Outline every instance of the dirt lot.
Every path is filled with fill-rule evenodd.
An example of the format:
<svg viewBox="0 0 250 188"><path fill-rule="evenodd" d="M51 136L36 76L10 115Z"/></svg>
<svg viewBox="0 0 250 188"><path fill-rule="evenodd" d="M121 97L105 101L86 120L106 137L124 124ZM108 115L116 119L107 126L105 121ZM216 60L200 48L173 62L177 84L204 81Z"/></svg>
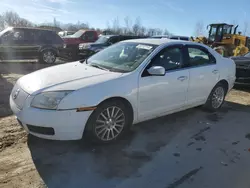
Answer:
<svg viewBox="0 0 250 188"><path fill-rule="evenodd" d="M224 106L219 112L211 114L196 108L142 123L134 127L131 133L118 143L107 146L98 146L89 144L85 141L64 142L43 140L26 134L18 125L9 108L8 101L9 95L15 81L22 75L44 67L44 65L34 64L0 64L0 183L0 187L56 187L61 188L66 187L111 188L109 187L125 188L129 187L144 188L190 188L218 188L224 187L231 188L250 188L250 182L249 176L250 170L250 124L250 89L244 88L238 88L231 91Z"/></svg>

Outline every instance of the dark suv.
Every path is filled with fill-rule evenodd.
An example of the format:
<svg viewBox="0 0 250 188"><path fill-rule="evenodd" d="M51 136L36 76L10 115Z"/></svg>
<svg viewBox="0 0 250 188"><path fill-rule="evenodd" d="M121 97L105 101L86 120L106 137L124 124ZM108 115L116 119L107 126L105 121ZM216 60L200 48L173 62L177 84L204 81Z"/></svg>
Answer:
<svg viewBox="0 0 250 188"><path fill-rule="evenodd" d="M99 38L96 42L92 43L85 43L79 44L79 55L80 59L84 59L92 55L109 46L118 42L125 40L142 38L146 38L147 37L140 36L136 36L118 35L103 35L99 37Z"/></svg>
<svg viewBox="0 0 250 188"><path fill-rule="evenodd" d="M59 36L53 31L35 28L10 27L0 32L0 55L1 61L10 61L25 60L25 61L37 59L43 63L54 63L58 54L58 48L63 46L63 41L60 36Z"/></svg>

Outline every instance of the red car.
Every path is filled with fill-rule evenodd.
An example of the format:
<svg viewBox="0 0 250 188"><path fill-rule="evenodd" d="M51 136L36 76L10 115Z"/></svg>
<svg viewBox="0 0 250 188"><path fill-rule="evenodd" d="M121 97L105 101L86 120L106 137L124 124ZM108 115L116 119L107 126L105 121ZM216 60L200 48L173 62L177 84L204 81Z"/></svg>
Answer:
<svg viewBox="0 0 250 188"><path fill-rule="evenodd" d="M78 58L79 44L82 43L86 43L95 42L98 38L98 33L94 30L80 30L78 31L72 35L67 36L63 37L62 38L64 42L63 48L59 49L59 57L64 59L73 60L77 60Z"/></svg>

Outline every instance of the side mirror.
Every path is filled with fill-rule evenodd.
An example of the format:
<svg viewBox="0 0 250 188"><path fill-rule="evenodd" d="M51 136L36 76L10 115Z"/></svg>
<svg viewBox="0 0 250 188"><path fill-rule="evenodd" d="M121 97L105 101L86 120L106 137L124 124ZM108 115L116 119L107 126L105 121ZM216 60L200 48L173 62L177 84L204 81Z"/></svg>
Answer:
<svg viewBox="0 0 250 188"><path fill-rule="evenodd" d="M164 76L165 74L165 68L161 66L153 66L151 67L147 70L150 75L157 76Z"/></svg>

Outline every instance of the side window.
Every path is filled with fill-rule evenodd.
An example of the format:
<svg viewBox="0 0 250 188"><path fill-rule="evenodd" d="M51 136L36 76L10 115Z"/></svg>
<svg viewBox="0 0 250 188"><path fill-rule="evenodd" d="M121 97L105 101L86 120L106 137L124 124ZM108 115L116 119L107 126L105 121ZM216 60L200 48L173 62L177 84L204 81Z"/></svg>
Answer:
<svg viewBox="0 0 250 188"><path fill-rule="evenodd" d="M49 31L45 31L41 30L39 31L37 31L36 42L46 44L52 43L53 37L53 33Z"/></svg>
<svg viewBox="0 0 250 188"><path fill-rule="evenodd" d="M24 33L24 41L28 43L33 43L35 39L35 31L30 29L28 31L27 29Z"/></svg>
<svg viewBox="0 0 250 188"><path fill-rule="evenodd" d="M1 40L4 42L8 42L12 41L14 32L12 31L8 31L1 36Z"/></svg>
<svg viewBox="0 0 250 188"><path fill-rule="evenodd" d="M95 33L90 31L88 31L83 35L85 40L90 41L94 41L95 39Z"/></svg>
<svg viewBox="0 0 250 188"><path fill-rule="evenodd" d="M151 66L160 66L164 67L166 71L171 70L173 70L178 69L182 67L182 52L181 48L177 47L170 47L172 48L167 48L163 50L156 55L153 60Z"/></svg>
<svg viewBox="0 0 250 188"><path fill-rule="evenodd" d="M197 66L201 66L205 65L214 64L216 63L216 59L205 49L203 49L196 47L188 47L189 61L190 66L192 67Z"/></svg>
<svg viewBox="0 0 250 188"><path fill-rule="evenodd" d="M13 36L13 41L23 41L24 39L24 31L20 30L16 30L18 31L14 31Z"/></svg>
<svg viewBox="0 0 250 188"><path fill-rule="evenodd" d="M15 30L7 32L6 32L2 37L3 42L10 43L21 43L19 42L24 41L24 31L20 30Z"/></svg>
<svg viewBox="0 0 250 188"><path fill-rule="evenodd" d="M112 37L107 41L112 44L116 43L120 41L120 38L118 37Z"/></svg>
<svg viewBox="0 0 250 188"><path fill-rule="evenodd" d="M52 37L53 44L63 44L63 40L59 35L55 33L51 33L51 37Z"/></svg>

